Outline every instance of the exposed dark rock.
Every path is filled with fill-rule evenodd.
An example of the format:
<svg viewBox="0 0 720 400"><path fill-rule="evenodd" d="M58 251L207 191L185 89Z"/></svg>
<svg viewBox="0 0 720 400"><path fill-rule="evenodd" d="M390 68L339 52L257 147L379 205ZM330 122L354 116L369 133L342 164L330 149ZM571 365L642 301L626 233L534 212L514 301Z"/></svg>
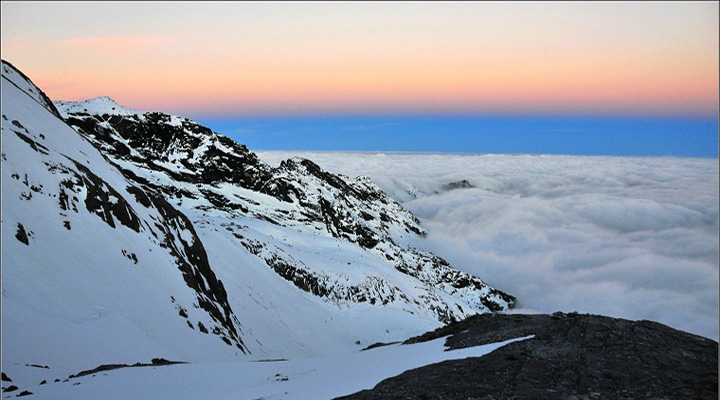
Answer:
<svg viewBox="0 0 720 400"><path fill-rule="evenodd" d="M173 361L170 361L164 358L153 358L151 361L152 365L165 365L180 364L184 362Z"/></svg>
<svg viewBox="0 0 720 400"><path fill-rule="evenodd" d="M127 191L135 196L136 201L137 201L147 208L151 207L151 202L147 194L143 190L136 186L130 185L126 189Z"/></svg>
<svg viewBox="0 0 720 400"><path fill-rule="evenodd" d="M122 254L130 260L134 262L134 264L137 264L138 262L137 256L133 253L126 250L122 250Z"/></svg>
<svg viewBox="0 0 720 400"><path fill-rule="evenodd" d="M17 386L13 385L11 385L3 390L3 392L11 392L15 391L19 389Z"/></svg>
<svg viewBox="0 0 720 400"><path fill-rule="evenodd" d="M165 235L164 245L175 258L186 284L196 292L198 302L201 308L208 312L212 318L223 326L237 347L243 352L247 351L238 331L239 322L233 312L228 302L226 291L222 283L216 276L209 264L206 251L191 222L188 218L159 195L147 193L152 204L161 214L165 220L164 224L157 225L158 229L162 230ZM179 232L184 230L192 240L189 244Z"/></svg>
<svg viewBox="0 0 720 400"><path fill-rule="evenodd" d="M2 378L1 380L3 381L12 382L12 381L3 371L2 374Z"/></svg>
<svg viewBox="0 0 720 400"><path fill-rule="evenodd" d="M11 123L15 126L26 131L27 133L27 130L20 122L16 120L12 120Z"/></svg>
<svg viewBox="0 0 720 400"><path fill-rule="evenodd" d="M443 190L447 191L466 188L473 188L474 186L468 181L464 179L462 179L464 180L451 182L443 186Z"/></svg>
<svg viewBox="0 0 720 400"><path fill-rule="evenodd" d="M302 290L313 294L319 297L323 297L328 295L327 286L323 280L323 278L312 272L295 266L289 263L276 255L265 259L266 263L277 273L284 278L289 281Z"/></svg>
<svg viewBox="0 0 720 400"><path fill-rule="evenodd" d="M113 216L123 225L137 232L140 232L140 220L130 204L126 201L122 195L96 175L86 167L78 162L73 162L81 174L81 178L87 190L87 196L85 199L85 203L87 210L97 215L110 226L114 228L116 227Z"/></svg>
<svg viewBox="0 0 720 400"><path fill-rule="evenodd" d="M269 168L260 162L255 154L250 152L247 148L226 137L216 134L207 128L187 119L181 119L180 123L171 120L176 117L157 112L151 112L140 115L92 115L85 113L74 113L68 116L66 121L100 148L103 152L120 159L129 160L150 170L166 173L174 179L182 182L199 183L225 182L238 184L243 187L255 190L268 176ZM172 154L183 154L176 162L183 168L174 170L163 167L158 162L167 162ZM197 152L203 143L207 144L202 152Z"/></svg>
<svg viewBox="0 0 720 400"><path fill-rule="evenodd" d="M131 365L129 364L104 364L97 367L93 369L89 370L82 371L76 374L70 375L68 378L70 379L89 375L104 371L108 371L123 368L138 367L161 366L171 365L178 364L186 364L186 362L178 361L170 361L163 358L153 358L150 363L136 363Z"/></svg>
<svg viewBox="0 0 720 400"><path fill-rule="evenodd" d="M17 231L15 236L20 242L26 244L24 245L29 245L29 241L28 236L25 230L23 225L19 222L17 225Z"/></svg>
<svg viewBox="0 0 720 400"><path fill-rule="evenodd" d="M22 392L17 395L16 397L21 397L31 395L34 393L26 390Z"/></svg>
<svg viewBox="0 0 720 400"><path fill-rule="evenodd" d="M280 374L276 374L274 377L274 380L277 381L287 381L290 379L286 376L284 376Z"/></svg>
<svg viewBox="0 0 720 400"><path fill-rule="evenodd" d="M369 277L366 281L353 285L346 285L341 282L331 280L328 276L315 272L307 270L301 261L286 258L274 253L264 259L268 266L281 276L291 282L300 289L322 298L331 299L335 301L348 301L356 303L370 302L372 304L379 303L385 305L398 299L397 288L389 285L387 281L380 277Z"/></svg>
<svg viewBox="0 0 720 400"><path fill-rule="evenodd" d="M382 342L377 342L370 345L366 347L361 350L362 351L370 350L375 348L382 347L390 345L400 343L396 341L397 342L390 342L386 343Z"/></svg>
<svg viewBox="0 0 720 400"><path fill-rule="evenodd" d="M17 131L13 130L14 133L34 150L43 154L49 154L49 150L43 145L33 140L27 136Z"/></svg>
<svg viewBox="0 0 720 400"><path fill-rule="evenodd" d="M531 335L535 338L510 343L482 357L452 360L415 369L381 382L372 389L359 392L341 399L539 399L718 399L718 342L679 331L658 323L647 321L633 321L599 316L560 313L552 315L478 315L407 341L413 343L447 336L446 345L453 349L469 347Z"/></svg>
<svg viewBox="0 0 720 400"><path fill-rule="evenodd" d="M231 210L240 210L244 212L248 212L248 208L240 204L233 202L225 196L218 194L209 190L200 189L200 191L205 197L209 201L218 209Z"/></svg>

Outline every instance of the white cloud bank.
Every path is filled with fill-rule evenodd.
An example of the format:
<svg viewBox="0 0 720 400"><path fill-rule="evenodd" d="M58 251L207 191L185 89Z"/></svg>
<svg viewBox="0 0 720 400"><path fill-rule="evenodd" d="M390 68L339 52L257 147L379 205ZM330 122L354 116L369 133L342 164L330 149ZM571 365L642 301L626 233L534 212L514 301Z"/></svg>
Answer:
<svg viewBox="0 0 720 400"><path fill-rule="evenodd" d="M495 155L448 155L397 153L283 152L260 151L259 157L272 165L292 156L302 156L313 160L327 170L350 176L367 175L421 219L429 236L414 243L416 247L433 252L447 259L454 267L477 275L488 283L518 297L518 312L578 311L634 319L648 319L718 340L718 159ZM444 185L466 179L474 187L447 191Z"/></svg>

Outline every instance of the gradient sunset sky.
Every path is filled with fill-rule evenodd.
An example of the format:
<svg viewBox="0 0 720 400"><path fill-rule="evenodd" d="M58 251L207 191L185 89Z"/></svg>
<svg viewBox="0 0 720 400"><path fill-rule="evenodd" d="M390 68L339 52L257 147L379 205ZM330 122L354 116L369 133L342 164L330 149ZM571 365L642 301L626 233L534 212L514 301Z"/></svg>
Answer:
<svg viewBox="0 0 720 400"><path fill-rule="evenodd" d="M107 94L128 107L207 116L321 113L417 113L436 112L715 115L718 107L718 2L543 2L512 3L381 2L357 3L293 2L2 2L2 57L29 75L54 100L79 100Z"/></svg>
<svg viewBox="0 0 720 400"><path fill-rule="evenodd" d="M719 12L718 2L126 2L2 2L2 57L24 72L54 100L81 100L105 94L127 107L139 110L156 110L189 117L255 148L294 148L311 149L453 151L594 154L607 141L618 148L608 154L717 156ZM490 120L426 120L431 115L491 116ZM444 134L460 136L463 146L448 148ZM585 150L565 146L580 139L588 143ZM511 118L527 116L564 118L526 121ZM546 132L579 132L577 138L559 134L542 136ZM571 120L575 118L612 117L612 121ZM648 123L622 122L622 118L642 118ZM559 141L559 147L545 146L550 139ZM647 153L648 141L659 150ZM499 146L489 145L494 134ZM677 118L693 121L677 124ZM350 146L352 140L363 145Z"/></svg>

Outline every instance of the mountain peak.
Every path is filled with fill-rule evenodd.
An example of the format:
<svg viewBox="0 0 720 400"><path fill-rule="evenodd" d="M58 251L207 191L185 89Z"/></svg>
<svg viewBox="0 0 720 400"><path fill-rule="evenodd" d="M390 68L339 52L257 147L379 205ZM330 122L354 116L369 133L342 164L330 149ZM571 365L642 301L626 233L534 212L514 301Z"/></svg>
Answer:
<svg viewBox="0 0 720 400"><path fill-rule="evenodd" d="M119 103L118 103L114 100L108 96L104 95L100 96L93 98L86 101L93 102L100 102L104 103L113 104L119 106Z"/></svg>
<svg viewBox="0 0 720 400"><path fill-rule="evenodd" d="M135 115L142 114L143 112L124 107L108 96L103 95L82 101L57 101L53 102L64 118L67 118L69 114L77 114L81 113L99 115L107 114L112 115Z"/></svg>

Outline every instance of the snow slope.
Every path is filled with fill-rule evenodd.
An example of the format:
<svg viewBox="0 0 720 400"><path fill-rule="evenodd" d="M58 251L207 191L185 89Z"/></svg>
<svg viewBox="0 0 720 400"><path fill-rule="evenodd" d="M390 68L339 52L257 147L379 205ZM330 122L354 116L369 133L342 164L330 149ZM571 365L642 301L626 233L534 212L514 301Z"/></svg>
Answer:
<svg viewBox="0 0 720 400"><path fill-rule="evenodd" d="M407 370L443 361L471 357L480 357L507 344L520 340L532 339L533 335L459 350L446 350L445 337L422 343L407 345L396 344L359 352L332 357L284 360L248 361L229 363L209 363L129 368L106 371L69 379L62 377L58 383L53 380L58 378L48 370L36 368L35 384L23 387L34 394L33 399L129 399L233 399L237 400L272 399L316 400L330 399L373 387L382 380L399 374ZM39 385L43 379L49 383Z"/></svg>
<svg viewBox="0 0 720 400"><path fill-rule="evenodd" d="M38 363L69 371L108 361L133 362L153 354L173 358L203 360L233 360L247 352L240 336L242 329L226 300L218 297L208 287L220 285L211 270L188 249L202 253L201 245L191 226L181 217L168 214L171 210L162 199L130 182L94 147L47 109L51 106L31 98L12 81L14 76L2 75L2 271L3 371L10 373L19 365ZM210 335L188 327L188 323L206 326ZM182 311L188 318L178 317Z"/></svg>

